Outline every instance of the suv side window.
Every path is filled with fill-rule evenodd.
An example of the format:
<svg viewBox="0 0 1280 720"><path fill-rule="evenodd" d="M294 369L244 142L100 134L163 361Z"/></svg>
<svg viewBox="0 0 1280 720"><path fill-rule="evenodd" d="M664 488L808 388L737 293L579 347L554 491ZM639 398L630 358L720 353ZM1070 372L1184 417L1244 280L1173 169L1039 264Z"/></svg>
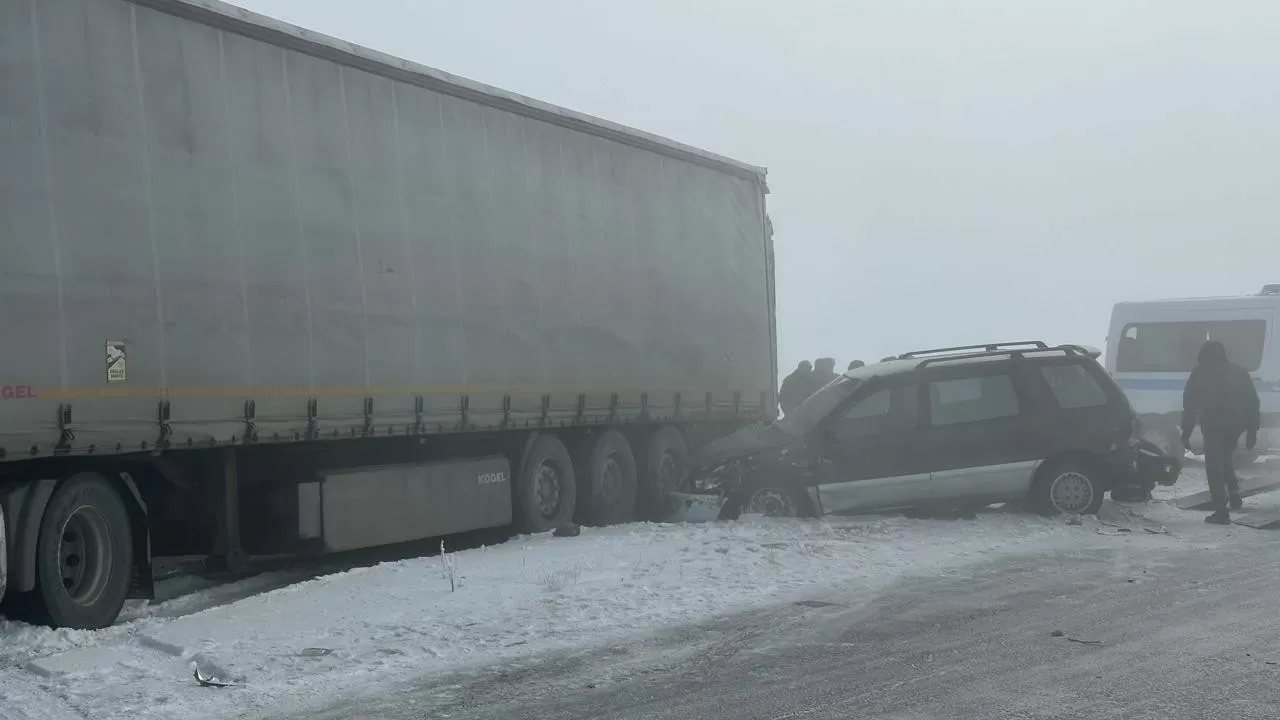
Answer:
<svg viewBox="0 0 1280 720"><path fill-rule="evenodd" d="M871 436L890 431L908 431L917 429L919 413L918 388L914 381L909 384L895 384L877 391L857 402L836 417L831 426L837 439L847 439Z"/></svg>
<svg viewBox="0 0 1280 720"><path fill-rule="evenodd" d="M1061 409L1077 409L1099 407L1107 405L1109 401L1107 394L1087 368L1080 364L1066 364L1040 365L1039 371L1051 390Z"/></svg>
<svg viewBox="0 0 1280 720"><path fill-rule="evenodd" d="M1006 374L981 376L930 381L929 386L932 426L942 426L983 421L1016 416L1021 410L1012 377Z"/></svg>
<svg viewBox="0 0 1280 720"><path fill-rule="evenodd" d="M835 419L833 426L836 436L841 439L846 439L874 435L887 428L890 415L892 395L891 389L885 388L873 393L852 405Z"/></svg>

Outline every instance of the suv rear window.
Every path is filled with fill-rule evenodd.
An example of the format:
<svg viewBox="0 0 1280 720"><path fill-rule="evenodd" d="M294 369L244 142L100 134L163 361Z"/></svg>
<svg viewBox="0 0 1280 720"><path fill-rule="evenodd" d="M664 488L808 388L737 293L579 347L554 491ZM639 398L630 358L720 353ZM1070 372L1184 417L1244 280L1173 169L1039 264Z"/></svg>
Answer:
<svg viewBox="0 0 1280 720"><path fill-rule="evenodd" d="M1055 364L1039 366L1040 373L1050 388L1060 407L1064 409L1075 409L1105 406L1108 402L1107 394L1089 370L1080 364Z"/></svg>
<svg viewBox="0 0 1280 720"><path fill-rule="evenodd" d="M1232 362L1250 371L1255 371L1261 366L1266 334L1266 321L1259 319L1136 323L1126 326L1118 343L1116 365L1117 372L1189 372L1195 367L1200 346L1207 340L1216 340L1223 343Z"/></svg>

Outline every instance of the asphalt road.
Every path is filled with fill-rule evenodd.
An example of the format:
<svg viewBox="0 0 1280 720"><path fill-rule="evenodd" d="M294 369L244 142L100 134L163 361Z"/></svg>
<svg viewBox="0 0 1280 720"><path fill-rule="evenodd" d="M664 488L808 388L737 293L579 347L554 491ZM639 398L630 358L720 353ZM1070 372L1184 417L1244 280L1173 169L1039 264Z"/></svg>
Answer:
<svg viewBox="0 0 1280 720"><path fill-rule="evenodd" d="M375 700L357 700L308 717L328 720L448 718L674 720L890 719L989 720L1075 719L1274 718L1280 715L1280 536L1260 531L1258 546L1151 555L1114 552L1027 557L969 570L965 575L906 582L868 602L866 597L830 595L680 630L647 643L545 659L527 666L426 681Z"/></svg>

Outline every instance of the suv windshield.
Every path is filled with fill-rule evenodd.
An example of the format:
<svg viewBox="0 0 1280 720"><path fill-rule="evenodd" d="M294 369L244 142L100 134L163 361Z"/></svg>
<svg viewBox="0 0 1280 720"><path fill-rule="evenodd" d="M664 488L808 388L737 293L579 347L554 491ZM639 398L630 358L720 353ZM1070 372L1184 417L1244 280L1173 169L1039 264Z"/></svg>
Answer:
<svg viewBox="0 0 1280 720"><path fill-rule="evenodd" d="M865 380L846 377L842 375L829 383L809 397L791 413L777 421L776 425L793 436L803 436L810 432L844 400L863 384Z"/></svg>

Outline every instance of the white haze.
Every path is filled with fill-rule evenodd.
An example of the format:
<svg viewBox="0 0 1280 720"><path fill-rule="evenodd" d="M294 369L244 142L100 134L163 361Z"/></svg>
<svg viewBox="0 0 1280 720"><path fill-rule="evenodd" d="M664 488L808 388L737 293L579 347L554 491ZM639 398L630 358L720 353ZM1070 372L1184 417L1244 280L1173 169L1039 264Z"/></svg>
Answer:
<svg viewBox="0 0 1280 720"><path fill-rule="evenodd" d="M623 3L592 0L363 0L236 0L246 8L455 73L769 167L777 247L779 354L784 374L801 358L871 359L916 347L1029 337L1102 345L1111 304L1122 299L1249 293L1280 278L1280 83L1280 3L1173 0L900 0L884 1L648 0Z"/></svg>

